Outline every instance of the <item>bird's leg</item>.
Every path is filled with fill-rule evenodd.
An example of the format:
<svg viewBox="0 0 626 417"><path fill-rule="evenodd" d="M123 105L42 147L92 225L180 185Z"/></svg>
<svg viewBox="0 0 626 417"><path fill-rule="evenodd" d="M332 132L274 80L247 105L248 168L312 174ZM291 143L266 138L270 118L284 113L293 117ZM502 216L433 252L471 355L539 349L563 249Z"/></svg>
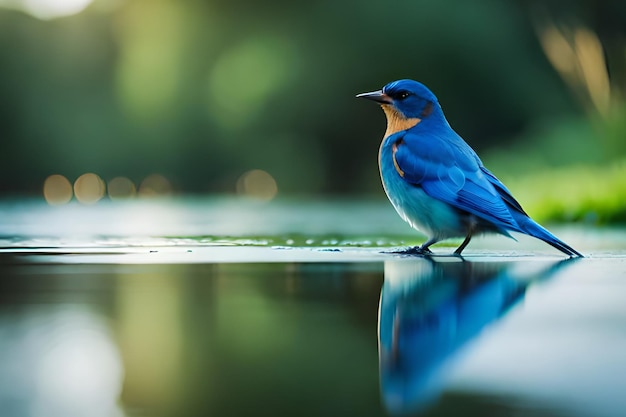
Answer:
<svg viewBox="0 0 626 417"><path fill-rule="evenodd" d="M436 243L439 239L434 238L430 238L419 247L422 252L429 254L433 253L432 252L428 247Z"/></svg>
<svg viewBox="0 0 626 417"><path fill-rule="evenodd" d="M473 233L469 232L465 239L461 244L454 252L455 255L460 256L461 256L461 253L469 243L471 240L472 234Z"/></svg>

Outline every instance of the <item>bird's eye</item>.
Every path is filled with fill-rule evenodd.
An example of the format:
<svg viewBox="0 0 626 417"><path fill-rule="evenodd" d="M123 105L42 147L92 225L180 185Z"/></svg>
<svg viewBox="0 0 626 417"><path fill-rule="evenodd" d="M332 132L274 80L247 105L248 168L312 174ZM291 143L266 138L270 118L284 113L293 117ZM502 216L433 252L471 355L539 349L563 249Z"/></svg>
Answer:
<svg viewBox="0 0 626 417"><path fill-rule="evenodd" d="M396 94L396 95L399 100L403 100L410 96L410 93L406 91L401 91Z"/></svg>

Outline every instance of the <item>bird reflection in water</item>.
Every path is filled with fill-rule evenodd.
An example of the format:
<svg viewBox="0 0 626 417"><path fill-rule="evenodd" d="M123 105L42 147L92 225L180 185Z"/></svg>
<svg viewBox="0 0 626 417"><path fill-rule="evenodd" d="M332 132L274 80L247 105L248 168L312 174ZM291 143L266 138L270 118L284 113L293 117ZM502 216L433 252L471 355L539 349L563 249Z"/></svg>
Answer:
<svg viewBox="0 0 626 417"><path fill-rule="evenodd" d="M566 260L542 266L540 271L528 272L518 271L523 262L472 262L456 259L437 260L427 258L416 260L401 260L385 262L385 277L380 299L378 329L380 382L382 399L387 411L393 414L404 414L424 410L437 399L451 361L467 343L478 336L484 328L500 319L524 296L526 289L532 282L548 279L559 269L572 260Z"/></svg>

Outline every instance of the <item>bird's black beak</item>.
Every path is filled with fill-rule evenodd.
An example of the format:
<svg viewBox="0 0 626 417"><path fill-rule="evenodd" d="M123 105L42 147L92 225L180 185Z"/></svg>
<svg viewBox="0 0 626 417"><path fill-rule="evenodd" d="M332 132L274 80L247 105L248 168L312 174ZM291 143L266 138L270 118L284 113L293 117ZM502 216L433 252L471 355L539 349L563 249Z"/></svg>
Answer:
<svg viewBox="0 0 626 417"><path fill-rule="evenodd" d="M363 93L356 95L356 98L363 98L371 100L377 102L381 104L391 104L392 102L391 98L380 90L377 91Z"/></svg>

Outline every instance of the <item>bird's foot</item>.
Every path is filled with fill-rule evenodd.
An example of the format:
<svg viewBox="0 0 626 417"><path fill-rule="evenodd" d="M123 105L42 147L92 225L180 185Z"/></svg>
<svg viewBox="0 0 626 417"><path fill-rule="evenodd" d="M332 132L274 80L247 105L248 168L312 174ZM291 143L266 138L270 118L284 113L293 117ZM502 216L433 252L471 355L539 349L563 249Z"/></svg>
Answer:
<svg viewBox="0 0 626 417"><path fill-rule="evenodd" d="M454 257L456 257L462 260L466 260L465 259L460 251L454 251L452 255Z"/></svg>
<svg viewBox="0 0 626 417"><path fill-rule="evenodd" d="M389 252L387 253L406 255L415 255L419 256L430 255L434 253L427 247L415 246L410 248L402 250Z"/></svg>

